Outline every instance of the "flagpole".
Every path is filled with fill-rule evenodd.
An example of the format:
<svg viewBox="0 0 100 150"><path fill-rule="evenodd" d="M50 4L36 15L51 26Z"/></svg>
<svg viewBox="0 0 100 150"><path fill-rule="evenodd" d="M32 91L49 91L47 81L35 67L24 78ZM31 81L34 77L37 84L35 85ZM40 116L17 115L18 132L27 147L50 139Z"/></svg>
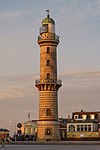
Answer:
<svg viewBox="0 0 100 150"><path fill-rule="evenodd" d="M30 120L30 113L29 111L28 116L29 122Z"/></svg>

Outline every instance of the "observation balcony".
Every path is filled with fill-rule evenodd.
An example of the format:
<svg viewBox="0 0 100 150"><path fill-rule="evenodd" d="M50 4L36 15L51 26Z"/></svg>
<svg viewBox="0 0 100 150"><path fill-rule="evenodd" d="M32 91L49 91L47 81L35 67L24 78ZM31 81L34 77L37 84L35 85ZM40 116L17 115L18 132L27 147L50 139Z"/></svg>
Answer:
<svg viewBox="0 0 100 150"><path fill-rule="evenodd" d="M41 80L38 79L36 80L35 81L35 85L37 86L41 84L56 84L62 86L62 80L58 79L60 80L47 79L39 79Z"/></svg>
<svg viewBox="0 0 100 150"><path fill-rule="evenodd" d="M39 35L38 38L38 42L47 40L47 41L51 40L54 41L54 40L59 43L59 36L55 35L57 34L49 33L44 33L43 35Z"/></svg>

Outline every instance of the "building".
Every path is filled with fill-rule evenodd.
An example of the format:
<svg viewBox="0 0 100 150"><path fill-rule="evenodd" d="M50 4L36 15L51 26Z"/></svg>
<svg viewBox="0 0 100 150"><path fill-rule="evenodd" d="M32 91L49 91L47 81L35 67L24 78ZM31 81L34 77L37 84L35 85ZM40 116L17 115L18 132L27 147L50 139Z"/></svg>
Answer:
<svg viewBox="0 0 100 150"><path fill-rule="evenodd" d="M17 126L17 135L15 132L13 139L11 140L20 141L32 141L36 140L37 134L37 120L29 120L26 122L22 123L18 123Z"/></svg>
<svg viewBox="0 0 100 150"><path fill-rule="evenodd" d="M99 120L98 120L100 112L99 111L97 112L88 112L81 110L81 112L73 112L72 114L72 118L67 120L67 138L97 138L99 135L99 127L98 129Z"/></svg>
<svg viewBox="0 0 100 150"><path fill-rule="evenodd" d="M58 117L59 131L61 140L76 139L89 139L93 138L98 139L100 138L100 114L99 110L98 112L87 112L82 110L79 112L74 112L72 113L72 117L64 118L63 117L59 118ZM38 124L38 120L30 120L22 124L22 129L21 127L22 132L21 130L22 135L26 135L26 136L24 139L26 140L26 137L28 137L29 138L31 134L36 140L37 136ZM33 138L30 140L34 140Z"/></svg>
<svg viewBox="0 0 100 150"><path fill-rule="evenodd" d="M26 135L28 137L29 136L30 138L31 135L35 137L36 140L37 136L37 124L38 120L30 120L24 123L22 123L21 132L23 136L24 134L24 138ZM67 125L66 127L67 121L67 119L63 118L58 118L59 124L59 130L61 138L61 140L65 140L66 139L67 131L67 127L66 129Z"/></svg>
<svg viewBox="0 0 100 150"><path fill-rule="evenodd" d="M35 86L38 88L39 92L39 116L38 127L37 140L40 141L59 141L60 139L59 125L58 118L58 99L57 101L58 94L58 90L62 85L61 80L57 80L57 46L59 43L59 36L56 35L55 30L55 23L53 19L51 17L50 19L49 10L47 10L47 17L42 21L42 25L40 28L40 34L38 37L38 43L40 47L40 79L35 81Z"/></svg>
<svg viewBox="0 0 100 150"><path fill-rule="evenodd" d="M37 120L31 120L30 122L30 120L22 124L21 133L25 135L34 135L36 138L37 134Z"/></svg>
<svg viewBox="0 0 100 150"><path fill-rule="evenodd" d="M67 119L62 117L60 118L58 118L59 124L59 128L61 140L66 140L67 134Z"/></svg>

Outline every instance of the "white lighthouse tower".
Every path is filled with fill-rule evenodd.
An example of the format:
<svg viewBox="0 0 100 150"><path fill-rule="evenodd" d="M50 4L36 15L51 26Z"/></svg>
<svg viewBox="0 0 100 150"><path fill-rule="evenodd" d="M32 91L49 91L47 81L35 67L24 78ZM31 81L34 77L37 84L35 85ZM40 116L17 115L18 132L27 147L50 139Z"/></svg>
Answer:
<svg viewBox="0 0 100 150"><path fill-rule="evenodd" d="M50 19L49 10L47 10L47 17L42 21L42 25L40 28L40 34L38 37L38 43L40 47L40 79L36 80L35 82L35 86L38 88L39 92L39 116L38 127L37 140L40 141L59 141L60 139L59 125L58 118L58 91L59 89L62 85L61 80L58 80L57 77L57 46L59 43L59 36L56 35L55 30L55 23L53 19L51 17Z"/></svg>

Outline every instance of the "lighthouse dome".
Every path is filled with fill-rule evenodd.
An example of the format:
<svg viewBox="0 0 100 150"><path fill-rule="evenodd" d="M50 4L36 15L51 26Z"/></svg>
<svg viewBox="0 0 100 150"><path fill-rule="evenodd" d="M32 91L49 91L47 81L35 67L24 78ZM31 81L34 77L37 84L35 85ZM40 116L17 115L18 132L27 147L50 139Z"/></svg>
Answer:
<svg viewBox="0 0 100 150"><path fill-rule="evenodd" d="M53 19L48 17L44 19L43 18L42 24L46 24L51 23L55 25L55 23Z"/></svg>
<svg viewBox="0 0 100 150"><path fill-rule="evenodd" d="M48 12L47 17L42 20L42 27L40 27L40 34L48 32L49 33L53 33L54 35L55 31L55 24L54 20L50 17L49 12L49 10L45 10Z"/></svg>

